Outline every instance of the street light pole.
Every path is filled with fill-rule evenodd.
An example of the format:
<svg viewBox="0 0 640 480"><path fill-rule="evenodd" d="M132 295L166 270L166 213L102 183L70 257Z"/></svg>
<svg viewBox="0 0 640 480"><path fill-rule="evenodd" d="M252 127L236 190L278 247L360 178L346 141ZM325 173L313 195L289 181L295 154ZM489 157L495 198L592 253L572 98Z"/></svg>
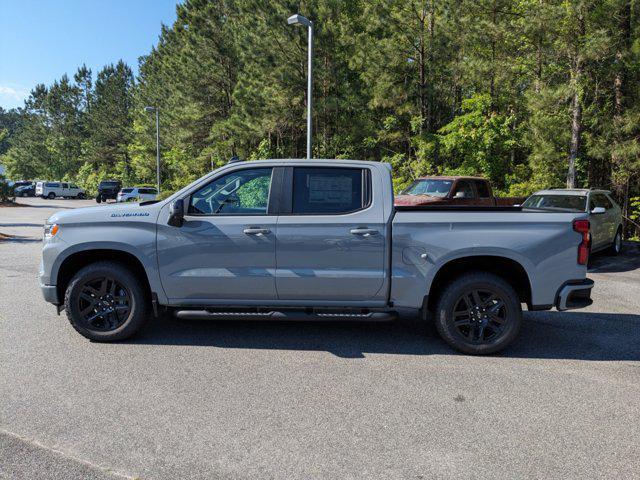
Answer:
<svg viewBox="0 0 640 480"><path fill-rule="evenodd" d="M312 97L313 75L313 22L301 15L295 14L288 18L288 25L295 25L299 24L308 27L308 64L307 68L308 72L307 85L307 159L312 159L312 113L313 101Z"/></svg>
<svg viewBox="0 0 640 480"><path fill-rule="evenodd" d="M159 123L159 107L146 106L144 111L151 112L155 112L156 126L156 165L157 187L157 191L159 195L160 191L160 146Z"/></svg>

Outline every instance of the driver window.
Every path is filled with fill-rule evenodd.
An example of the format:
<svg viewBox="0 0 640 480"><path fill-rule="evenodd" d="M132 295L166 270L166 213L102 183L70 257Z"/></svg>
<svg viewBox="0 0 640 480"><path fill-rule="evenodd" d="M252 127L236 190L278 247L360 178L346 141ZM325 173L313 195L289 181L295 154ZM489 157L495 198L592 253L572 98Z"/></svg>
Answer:
<svg viewBox="0 0 640 480"><path fill-rule="evenodd" d="M239 170L218 178L191 195L188 211L190 215L215 215L219 214L234 215L266 215L271 182L272 168L256 168Z"/></svg>
<svg viewBox="0 0 640 480"><path fill-rule="evenodd" d="M467 181L459 181L456 187L454 194L454 198L473 198L474 194L471 182Z"/></svg>

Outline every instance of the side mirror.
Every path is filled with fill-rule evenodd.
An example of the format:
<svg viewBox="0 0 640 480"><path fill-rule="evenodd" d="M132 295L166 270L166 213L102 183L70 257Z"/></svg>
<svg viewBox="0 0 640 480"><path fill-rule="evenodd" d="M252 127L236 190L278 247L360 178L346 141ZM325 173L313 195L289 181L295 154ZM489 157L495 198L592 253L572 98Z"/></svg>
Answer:
<svg viewBox="0 0 640 480"><path fill-rule="evenodd" d="M606 211L604 207L596 207L591 210L591 214L604 214Z"/></svg>
<svg viewBox="0 0 640 480"><path fill-rule="evenodd" d="M184 203L183 199L178 199L173 202L170 206L169 213L168 225L176 227L181 227L184 222Z"/></svg>
<svg viewBox="0 0 640 480"><path fill-rule="evenodd" d="M454 198L458 199L462 198L466 198L465 192L463 191L459 191L455 193Z"/></svg>

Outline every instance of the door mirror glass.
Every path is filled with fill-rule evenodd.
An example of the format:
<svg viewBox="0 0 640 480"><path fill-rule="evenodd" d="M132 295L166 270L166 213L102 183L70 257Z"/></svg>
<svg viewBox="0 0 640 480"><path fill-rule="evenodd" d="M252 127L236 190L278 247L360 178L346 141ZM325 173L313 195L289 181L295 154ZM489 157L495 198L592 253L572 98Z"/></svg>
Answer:
<svg viewBox="0 0 640 480"><path fill-rule="evenodd" d="M606 212L605 208L603 207L594 207L591 211L592 214L602 214Z"/></svg>
<svg viewBox="0 0 640 480"><path fill-rule="evenodd" d="M173 202L170 206L168 224L175 227L181 227L184 222L184 203L182 199L178 199Z"/></svg>

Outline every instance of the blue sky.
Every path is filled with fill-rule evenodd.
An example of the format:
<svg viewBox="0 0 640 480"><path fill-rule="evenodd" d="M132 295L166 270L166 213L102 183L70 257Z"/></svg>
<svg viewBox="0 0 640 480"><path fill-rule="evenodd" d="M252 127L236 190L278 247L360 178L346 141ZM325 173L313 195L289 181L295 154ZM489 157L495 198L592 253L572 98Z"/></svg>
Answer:
<svg viewBox="0 0 640 480"><path fill-rule="evenodd" d="M103 65L123 59L137 72L138 57L148 53L153 45L157 43L162 23L170 26L175 19L175 0L0 0L0 106L6 109L22 105L30 90L38 83L50 84L65 73L72 77L78 67L84 63L93 70L94 76Z"/></svg>

